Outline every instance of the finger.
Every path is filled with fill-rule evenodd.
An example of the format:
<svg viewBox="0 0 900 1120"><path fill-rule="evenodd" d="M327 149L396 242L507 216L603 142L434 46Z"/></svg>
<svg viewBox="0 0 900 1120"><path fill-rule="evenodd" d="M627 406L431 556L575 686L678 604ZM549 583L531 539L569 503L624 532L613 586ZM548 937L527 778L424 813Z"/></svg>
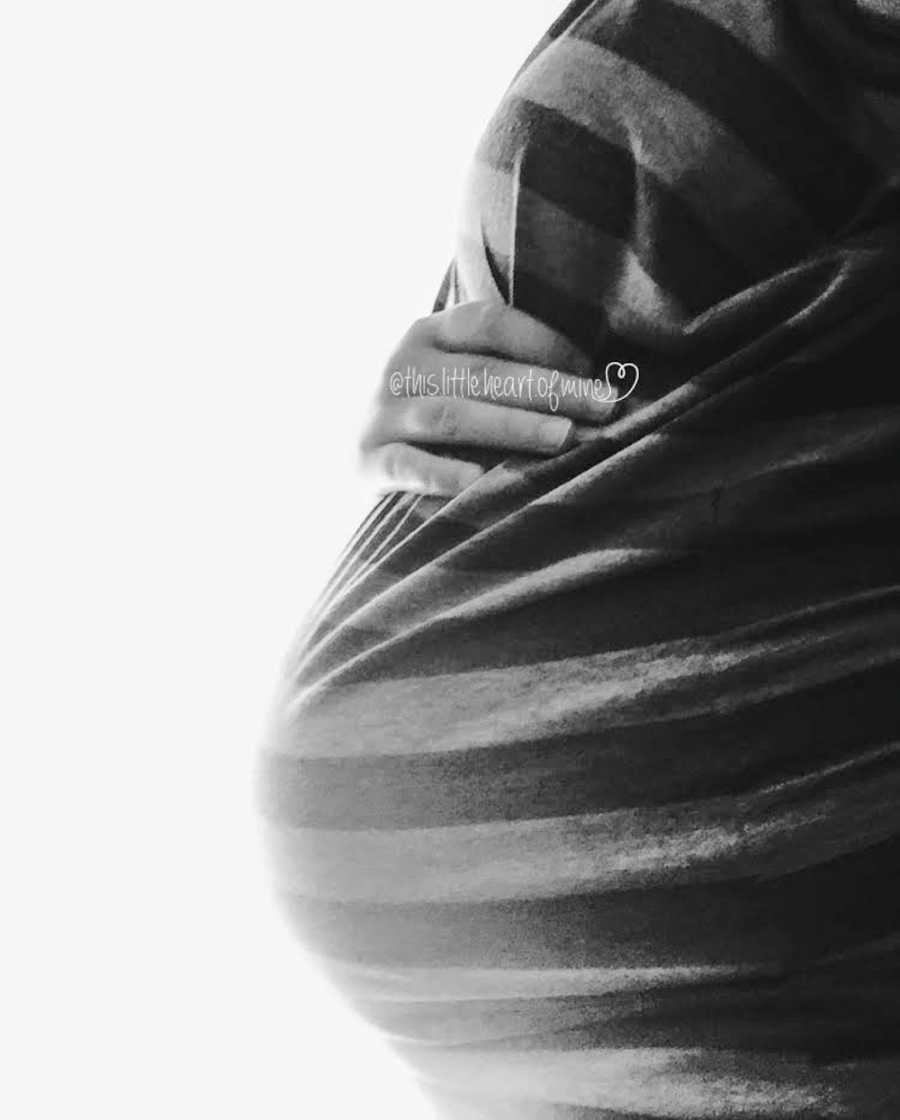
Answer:
<svg viewBox="0 0 900 1120"><path fill-rule="evenodd" d="M410 367L405 374L389 381L389 393L395 397L420 395L472 399L516 409L554 414L595 423L608 423L615 413L618 393L605 377L585 378L559 370L523 364L474 352L446 352L428 350L420 353L421 369Z"/></svg>
<svg viewBox="0 0 900 1120"><path fill-rule="evenodd" d="M591 357L571 340L545 323L521 310L497 301L480 300L460 304L431 316L431 337L439 347L452 351L472 351L507 359L515 362L571 371L586 376L590 375L592 367Z"/></svg>
<svg viewBox="0 0 900 1120"><path fill-rule="evenodd" d="M442 445L466 445L547 455L556 454L571 444L575 425L567 418L456 397L409 398L393 407L382 408L377 414L365 437L365 444L371 446L398 441Z"/></svg>
<svg viewBox="0 0 900 1120"><path fill-rule="evenodd" d="M461 492L478 479L485 471L477 464L433 454L422 449L401 443L389 443L377 447L363 456L363 470L378 489L386 491L396 490L438 496L453 496Z"/></svg>

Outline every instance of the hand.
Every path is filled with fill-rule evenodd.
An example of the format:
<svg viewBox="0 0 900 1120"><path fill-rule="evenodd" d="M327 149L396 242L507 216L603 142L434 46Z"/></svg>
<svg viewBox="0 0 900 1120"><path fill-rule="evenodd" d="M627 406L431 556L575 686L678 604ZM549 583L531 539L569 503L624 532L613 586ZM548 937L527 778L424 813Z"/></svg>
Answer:
<svg viewBox="0 0 900 1120"><path fill-rule="evenodd" d="M368 421L359 440L361 468L380 491L399 490L453 497L483 474L483 467L455 454L453 448L477 447L549 456L571 447L579 436L610 420L616 404L616 390L601 380L591 380L591 360L569 340L530 315L501 303L478 301L459 305L415 321L387 362Z"/></svg>

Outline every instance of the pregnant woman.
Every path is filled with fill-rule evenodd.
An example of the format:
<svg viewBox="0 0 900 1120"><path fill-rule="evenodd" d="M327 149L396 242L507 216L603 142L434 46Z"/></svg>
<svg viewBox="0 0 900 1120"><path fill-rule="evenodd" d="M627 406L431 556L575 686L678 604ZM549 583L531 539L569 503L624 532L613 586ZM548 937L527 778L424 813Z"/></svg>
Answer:
<svg viewBox="0 0 900 1120"><path fill-rule="evenodd" d="M900 6L888 0L579 0L569 5L520 69L487 128L473 162L456 252L431 315L414 326L391 359L364 449L390 489L357 532L290 656L262 762L262 798L280 890L298 934L363 1015L392 1039L443 1115L458 1120L602 1120L703 1117L896 1119L900 1114L900 325ZM484 380L450 392L440 367L484 373L519 393L487 393ZM554 369L572 375L558 402L548 394ZM546 392L523 391L529 370Z"/></svg>

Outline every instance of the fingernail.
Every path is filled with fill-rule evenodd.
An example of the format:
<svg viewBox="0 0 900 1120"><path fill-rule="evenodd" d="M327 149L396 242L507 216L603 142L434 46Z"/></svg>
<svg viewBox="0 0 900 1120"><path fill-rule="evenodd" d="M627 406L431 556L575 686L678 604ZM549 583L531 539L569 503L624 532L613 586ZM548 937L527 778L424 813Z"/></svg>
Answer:
<svg viewBox="0 0 900 1120"><path fill-rule="evenodd" d="M574 441L575 426L570 419L559 417L552 417L542 421L539 431L540 442L548 451L555 452L561 451Z"/></svg>

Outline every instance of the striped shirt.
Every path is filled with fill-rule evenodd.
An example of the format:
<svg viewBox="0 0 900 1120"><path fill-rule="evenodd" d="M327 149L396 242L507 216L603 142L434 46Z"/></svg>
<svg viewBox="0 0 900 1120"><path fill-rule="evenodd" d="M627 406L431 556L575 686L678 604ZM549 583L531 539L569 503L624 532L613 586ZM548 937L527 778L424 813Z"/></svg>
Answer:
<svg viewBox="0 0 900 1120"><path fill-rule="evenodd" d="M364 1016L390 1036L445 1116L460 1120L604 1120L703 1117L896 1119L900 1112L900 583L900 11L884 0L574 0L529 55L490 121L473 159L455 254L434 307L475 299L505 300L571 336L597 362L634 361L648 404L549 462L508 457L450 502L393 493L377 505L355 535L290 654L261 765L261 797L279 889L299 935Z"/></svg>

